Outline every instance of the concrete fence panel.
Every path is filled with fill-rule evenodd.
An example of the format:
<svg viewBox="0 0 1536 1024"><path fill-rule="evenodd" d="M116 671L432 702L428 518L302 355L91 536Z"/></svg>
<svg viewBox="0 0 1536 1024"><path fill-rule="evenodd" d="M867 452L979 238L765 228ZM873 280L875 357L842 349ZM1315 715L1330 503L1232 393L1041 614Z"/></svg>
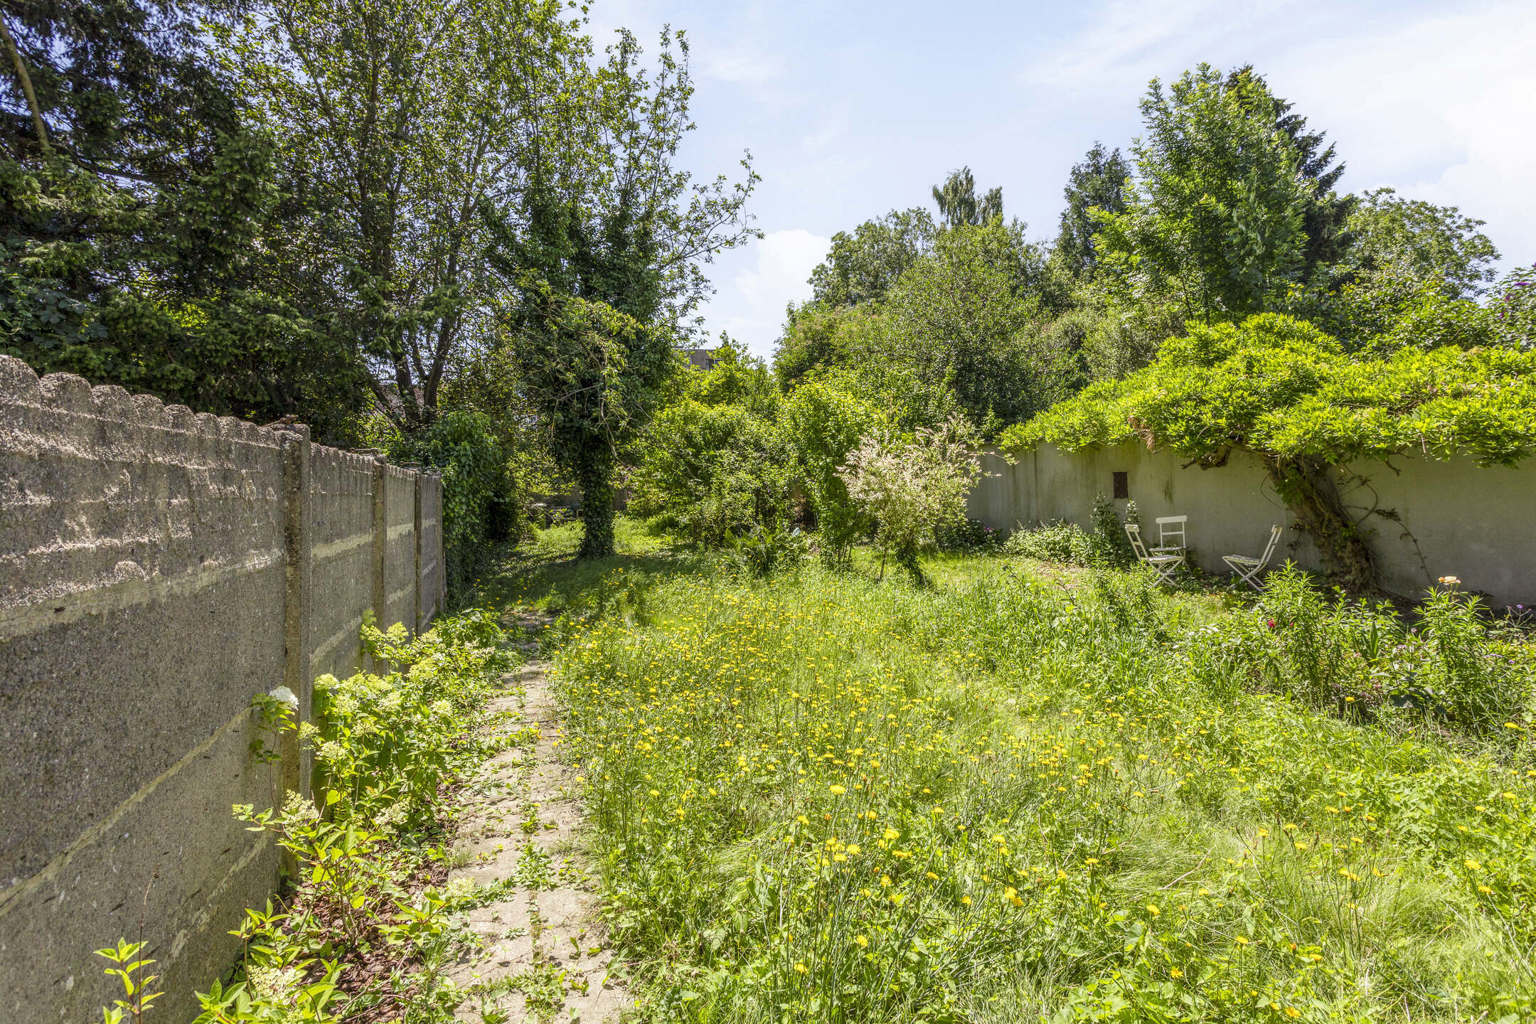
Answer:
<svg viewBox="0 0 1536 1024"><path fill-rule="evenodd" d="M1221 467L1200 468L1172 453L1128 444L1069 453L1048 445L1021 453L1011 462L994 452L984 460L987 473L968 498L969 515L1002 531L1060 519L1088 528L1095 496L1113 497L1115 474L1124 472L1128 498L1136 502L1145 532L1155 537L1155 517L1187 514L1191 561L1209 572L1226 572L1223 554L1260 555L1272 524L1287 529L1273 564L1290 559L1306 570L1320 569L1320 558L1309 536L1299 530L1256 457L1235 450ZM1417 595L1442 575L1456 575L1495 604L1536 603L1536 538L1528 524L1536 498L1536 472L1529 468L1479 467L1470 459L1401 458L1346 466L1342 499L1367 529L1385 588L1402 595ZM1117 511L1124 515L1126 500L1115 500Z"/></svg>
<svg viewBox="0 0 1536 1024"><path fill-rule="evenodd" d="M425 626L441 599L420 610L416 594L439 593L441 529L416 528L418 476L439 496L440 480L312 444L305 428L276 430L202 414L64 374L39 378L23 363L0 355L0 750L0 1010L0 1020L20 1024L94 1019L114 991L92 951L123 936L148 940L169 994L158 1014L171 1023L194 1015L191 992L228 970L239 950L230 930L248 905L261 905L278 880L279 857L265 837L245 830L230 814L233 803L271 804L308 775L294 744L280 744L275 759L260 754L272 741L252 709L253 698L287 685L308 719L314 674L351 671L358 663L357 627L367 606L382 607L381 620ZM388 579L374 579L374 549L381 548ZM380 505L387 516L382 543L375 528Z"/></svg>

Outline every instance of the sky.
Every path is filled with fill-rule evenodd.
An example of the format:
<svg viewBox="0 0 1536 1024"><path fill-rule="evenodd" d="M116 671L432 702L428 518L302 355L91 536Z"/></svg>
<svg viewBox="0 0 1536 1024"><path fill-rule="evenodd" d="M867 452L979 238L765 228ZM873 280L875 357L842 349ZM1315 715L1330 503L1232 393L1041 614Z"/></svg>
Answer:
<svg viewBox="0 0 1536 1024"><path fill-rule="evenodd" d="M1482 218L1508 269L1536 260L1536 0L1477 0L1432 3L1272 0L1084 0L1074 3L746 2L674 0L593 0L590 25L600 45L621 25L650 42L666 24L685 31L692 47L695 130L680 153L680 163L701 179L735 173L746 150L762 179L748 207L764 237L720 256L709 269L716 291L701 310L711 338L723 331L768 358L782 329L786 304L808 298L807 276L825 254L831 235L896 208L931 204L931 187L960 165L971 166L979 189L1003 187L1005 214L1025 220L1035 240L1055 238L1067 172L1097 140L1127 150L1140 129L1138 102L1152 77L1168 80L1204 61L1224 69L1251 63L1314 129L1327 131L1347 169L1339 187L1358 192L1381 185Z"/></svg>

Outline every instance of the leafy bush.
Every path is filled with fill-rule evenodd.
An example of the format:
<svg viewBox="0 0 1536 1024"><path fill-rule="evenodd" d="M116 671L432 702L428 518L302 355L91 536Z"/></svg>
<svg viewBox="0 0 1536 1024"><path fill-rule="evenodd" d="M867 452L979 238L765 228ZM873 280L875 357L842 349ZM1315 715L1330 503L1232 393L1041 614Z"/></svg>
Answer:
<svg viewBox="0 0 1536 1024"><path fill-rule="evenodd" d="M851 452L840 474L852 499L876 524L875 542L883 557L888 555L920 585L926 581L917 560L919 552L936 544L938 529L964 519L966 497L981 473L974 429L958 415L939 428L918 430L915 442L903 442L889 434L869 435Z"/></svg>
<svg viewBox="0 0 1536 1024"><path fill-rule="evenodd" d="M703 546L722 547L729 536L748 532L756 527L776 527L788 517L788 455L770 421L737 404L709 405L687 398L659 412L641 441L639 461L629 480L634 492L629 508L633 514L652 518L660 526Z"/></svg>
<svg viewBox="0 0 1536 1024"><path fill-rule="evenodd" d="M1088 538L1089 556L1093 562L1107 566L1123 568L1135 563L1135 555L1121 520L1116 512L1112 501L1099 493L1094 500L1091 511L1091 531ZM1134 506L1128 506L1128 512L1134 512Z"/></svg>
<svg viewBox="0 0 1536 1024"><path fill-rule="evenodd" d="M1014 531L1003 544L1003 551L1007 554L1034 558L1038 560L1085 566L1091 563L1092 540L1074 523L1055 521L1031 528Z"/></svg>
<svg viewBox="0 0 1536 1024"><path fill-rule="evenodd" d="M748 533L729 537L726 547L732 562L750 576L765 577L777 570L794 564L804 557L806 549L805 539L798 529L756 526Z"/></svg>
<svg viewBox="0 0 1536 1024"><path fill-rule="evenodd" d="M395 434L386 441L386 450L396 463L425 465L442 471L444 559L450 586L461 593L487 561L492 544L512 538L519 532L518 513L508 459L491 418L482 412L450 410L429 426L411 435Z"/></svg>
<svg viewBox="0 0 1536 1024"><path fill-rule="evenodd" d="M1432 591L1413 622L1385 603L1371 604L1322 591L1303 573L1289 565L1269 577L1266 591L1250 615L1231 619L1217 636L1211 636L1196 674L1221 693L1230 679L1244 679L1261 688L1286 693L1314 708L1349 719L1423 723L1464 733L1497 736L1506 731L1505 722L1520 718L1531 696L1535 662L1531 646L1484 620L1477 601L1448 589Z"/></svg>
<svg viewBox="0 0 1536 1024"><path fill-rule="evenodd" d="M991 527L975 519L965 518L960 520L942 525L936 532L936 546L938 550L950 553L971 553L995 549L1001 544L1003 539L999 533Z"/></svg>
<svg viewBox="0 0 1536 1024"><path fill-rule="evenodd" d="M788 396L781 412L779 427L794 464L795 475L815 519L823 560L831 565L846 564L854 541L871 531L872 523L851 496L839 471L861 438L890 424L885 412L853 391L844 380L819 376L802 381Z"/></svg>

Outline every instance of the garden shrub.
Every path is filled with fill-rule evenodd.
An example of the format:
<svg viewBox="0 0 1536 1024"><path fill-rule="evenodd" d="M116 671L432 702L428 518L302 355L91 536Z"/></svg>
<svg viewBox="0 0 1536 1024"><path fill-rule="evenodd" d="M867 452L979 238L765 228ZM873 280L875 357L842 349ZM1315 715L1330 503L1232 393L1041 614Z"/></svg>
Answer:
<svg viewBox="0 0 1536 1024"><path fill-rule="evenodd" d="M460 595L486 564L494 544L514 538L520 531L520 518L507 453L490 417L482 412L450 409L430 425L412 434L394 434L385 442L388 455L395 463L416 464L438 469L442 473L444 561L450 588Z"/></svg>
<svg viewBox="0 0 1536 1024"><path fill-rule="evenodd" d="M1016 531L1007 538L1002 549L1007 554L1033 558L1038 560L1085 566L1090 563L1092 545L1089 536L1075 524L1059 520Z"/></svg>
<svg viewBox="0 0 1536 1024"><path fill-rule="evenodd" d="M1497 626L1484 618L1478 601L1448 588L1431 591L1412 624L1390 605L1365 603L1338 592L1330 597L1292 565L1272 575L1249 624L1235 622L1238 656L1227 661L1264 687L1285 692L1314 707L1354 719L1399 719L1424 722L1470 734L1500 734L1506 721L1518 717L1532 695L1533 674L1530 644L1502 636Z"/></svg>
<svg viewBox="0 0 1536 1024"><path fill-rule="evenodd" d="M1002 538L996 530L977 520L966 518L942 525L936 532L936 546L938 550L949 553L974 553L994 549L1000 545Z"/></svg>
<svg viewBox="0 0 1536 1024"><path fill-rule="evenodd" d="M937 544L937 530L964 519L967 496L981 473L974 428L958 414L940 427L919 429L914 441L906 442L888 433L866 436L849 455L846 465L839 471L854 502L876 523L875 544L884 557L889 556L920 586L927 581L918 562L919 553Z"/></svg>
<svg viewBox="0 0 1536 1024"><path fill-rule="evenodd" d="M1089 558L1097 564L1122 568L1128 567L1135 562L1135 556L1121 520L1116 512L1112 501L1100 493L1095 496L1091 511L1091 528L1088 538ZM1128 505L1128 512L1134 512L1134 505Z"/></svg>
<svg viewBox="0 0 1536 1024"><path fill-rule="evenodd" d="M830 565L847 564L854 541L870 532L873 524L849 494L847 484L839 471L860 439L888 424L888 416L875 405L859 396L841 380L813 377L800 382L785 400L778 425L792 458L796 480L804 493L817 528L819 546L823 561Z"/></svg>
<svg viewBox="0 0 1536 1024"><path fill-rule="evenodd" d="M638 463L629 480L634 492L628 508L632 514L652 519L656 525L703 547L721 547L731 535L745 534L756 527L774 528L787 519L789 486L788 459L784 446L770 421L737 404L708 405L693 399L685 399L661 411L643 436Z"/></svg>
<svg viewBox="0 0 1536 1024"><path fill-rule="evenodd" d="M513 664L494 612L474 610L440 618L431 630L413 638L401 624L379 631L370 619L362 629L364 647L382 672L362 671L342 681L326 674L316 681L317 721L296 727L292 706L270 697L257 701L262 720L276 734L296 729L314 755L316 800L291 791L281 806L262 810L238 804L233 813L253 831L268 833L298 868L292 890L278 903L249 909L236 933L245 943L238 975L197 995L203 1010L195 1024L340 1024L363 1006L391 1009L391 1019L447 1021L463 994L441 975L458 937L449 915L475 899L469 891L422 884L423 871L441 859L451 796L469 771L495 749L476 733L490 689ZM143 973L142 943L122 943L99 952L136 987L154 981ZM398 967L376 979L366 966L382 956ZM107 1020L134 1019L130 1007L120 1000Z"/></svg>

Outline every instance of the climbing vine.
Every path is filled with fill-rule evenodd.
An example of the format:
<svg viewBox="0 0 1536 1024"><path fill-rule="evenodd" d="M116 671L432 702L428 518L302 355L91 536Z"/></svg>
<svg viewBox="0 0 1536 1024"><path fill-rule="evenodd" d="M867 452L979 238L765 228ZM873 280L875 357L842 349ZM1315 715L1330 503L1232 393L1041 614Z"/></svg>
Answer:
<svg viewBox="0 0 1536 1024"><path fill-rule="evenodd" d="M1375 560L1364 528L1345 508L1339 492L1349 463L1410 453L1439 460L1464 455L1483 465L1512 465L1536 452L1536 352L1507 349L1404 349L1385 359L1348 357L1335 340L1306 322L1266 313L1237 324L1192 326L1189 335L1168 340L1151 365L1121 380L1099 383L1002 436L1004 446L1029 447L1048 442L1068 451L1138 440L1152 450L1170 450L1206 468L1223 464L1234 449L1257 456L1275 488L1342 583L1358 590L1376 585Z"/></svg>

